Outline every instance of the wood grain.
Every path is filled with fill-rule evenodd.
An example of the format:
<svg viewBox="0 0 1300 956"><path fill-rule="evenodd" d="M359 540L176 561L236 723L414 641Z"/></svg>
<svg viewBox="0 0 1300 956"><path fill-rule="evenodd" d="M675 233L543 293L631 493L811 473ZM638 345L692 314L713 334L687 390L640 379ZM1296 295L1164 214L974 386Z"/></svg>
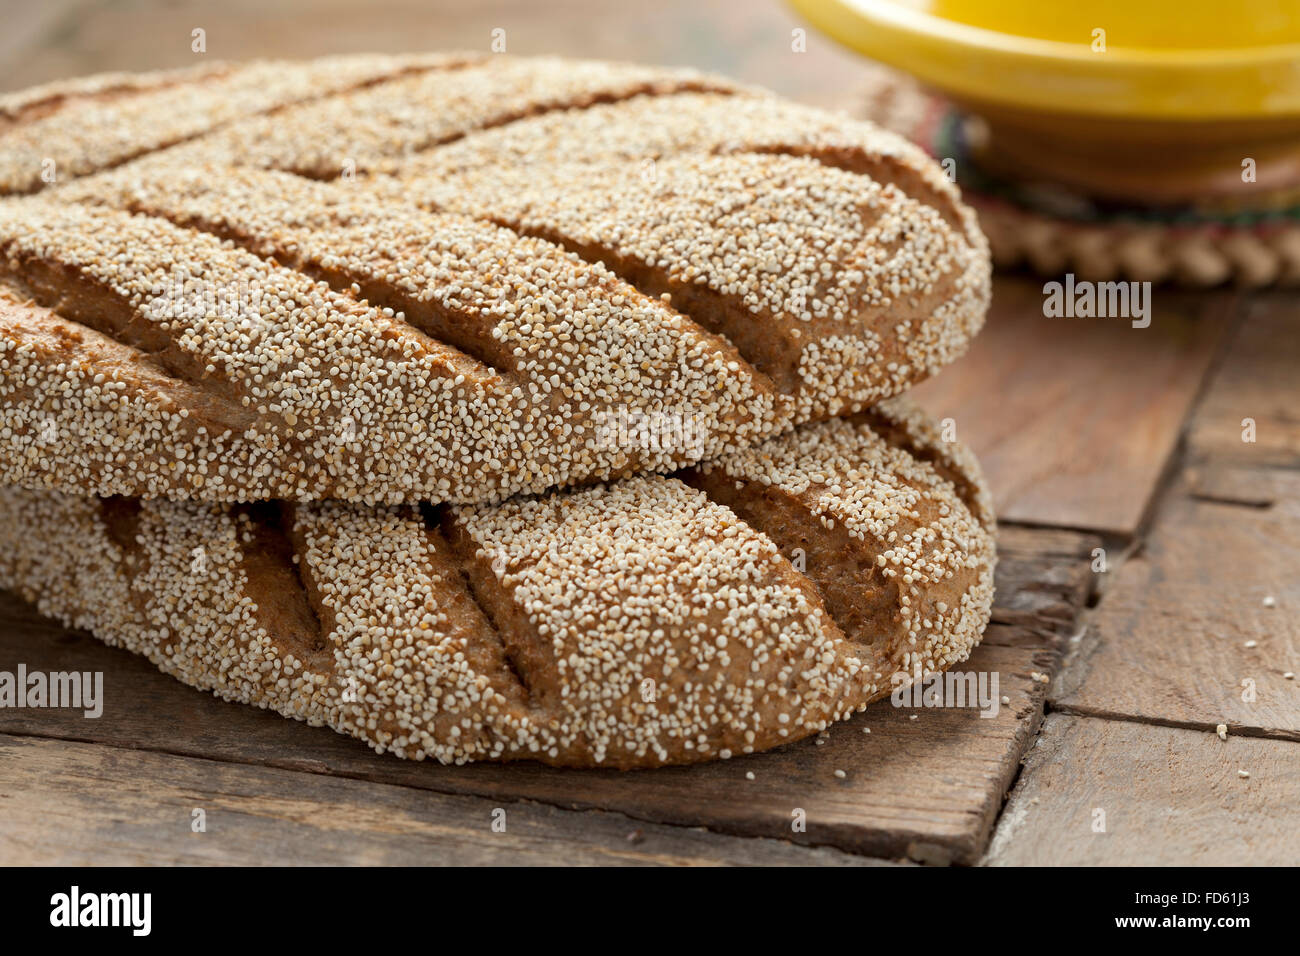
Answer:
<svg viewBox="0 0 1300 956"><path fill-rule="evenodd" d="M1098 590L1099 576L1093 570L1093 551L1104 543L1099 537L1068 531L1056 531L1003 525L998 532L997 592L992 618L996 623L1016 626L992 630L985 638L985 644L1011 640L1027 641L1034 646L1060 646L1074 634L1080 610Z"/></svg>
<svg viewBox="0 0 1300 956"><path fill-rule="evenodd" d="M572 810L602 809L650 823L702 826L724 833L831 846L873 856L941 862L973 862L982 851L1007 787L1041 716L1045 685L1030 675L1051 672L1058 658L1052 638L1062 623L1056 602L1048 602L1057 616L1035 618L1020 607L1018 624L997 624L963 669L998 673L999 693L1012 701L993 718L981 718L974 709L896 709L887 700L831 731L823 745L807 740L770 753L694 767L630 773L565 771L529 764L444 767L375 755L358 742L261 711L222 702L180 685L142 660L40 619L15 598L0 599L0 669L12 670L20 660L31 669L103 671L107 702L103 716L94 720L68 710L0 710L0 732L66 740L341 777L450 794L515 801L528 800ZM1010 595L1035 586L1045 595L1077 571L1091 538L1047 532L1043 560L1010 562L999 576L1000 593ZM1024 556L1039 532L1015 532L1015 552ZM806 813L806 832L792 831L794 810ZM1037 579L1013 580L1007 573L1037 572Z"/></svg>
<svg viewBox="0 0 1300 956"><path fill-rule="evenodd" d="M1210 732L1052 714L1047 718L1001 820L984 863L991 865L1273 865L1294 866L1300 858L1300 744L1230 736L1226 743ZM1095 810L1105 811L1105 832L1093 832Z"/></svg>
<svg viewBox="0 0 1300 956"><path fill-rule="evenodd" d="M1189 429L1188 446L1192 460L1232 461L1259 466L1300 466L1300 302L1295 293L1260 293L1249 302L1244 320L1226 352L1222 365L1210 384ZM1243 442L1243 419L1255 420L1254 442Z"/></svg>
<svg viewBox="0 0 1300 956"><path fill-rule="evenodd" d="M1277 468L1265 468L1220 461L1213 461L1190 467L1186 474L1186 485L1189 494L1200 500L1268 509L1294 495L1295 472Z"/></svg>
<svg viewBox="0 0 1300 956"><path fill-rule="evenodd" d="M694 829L638 823L611 813L574 813L540 805L446 796L412 789L275 769L79 743L0 735L0 865L119 865L291 863L297 865L784 865L861 865L869 861L830 849L801 847L775 840L741 840ZM193 832L194 810L203 810L204 832ZM493 830L494 816L504 820L504 833Z"/></svg>
<svg viewBox="0 0 1300 956"><path fill-rule="evenodd" d="M998 516L1004 520L1133 536L1139 530L1221 338L1230 324L1231 296L1188 295L1160 288L1153 293L1151 326L1136 330L1124 319L1072 319L1043 317L1042 280L1000 276L995 279L994 302L988 322L967 356L913 390L916 398L937 417L954 419L957 437L976 452L992 486Z"/></svg>
<svg viewBox="0 0 1300 956"><path fill-rule="evenodd" d="M1161 510L1141 556L1123 565L1091 620L1097 640L1070 669L1065 688L1053 704L1072 712L1212 728L1225 722L1233 732L1300 739L1300 681L1283 678L1285 672L1300 672L1300 514L1300 473L1274 471L1267 475L1268 485L1283 494L1266 508L1195 499L1182 485L1174 489ZM1256 700L1243 700L1244 680L1252 682ZM1236 488L1252 488L1238 476Z"/></svg>

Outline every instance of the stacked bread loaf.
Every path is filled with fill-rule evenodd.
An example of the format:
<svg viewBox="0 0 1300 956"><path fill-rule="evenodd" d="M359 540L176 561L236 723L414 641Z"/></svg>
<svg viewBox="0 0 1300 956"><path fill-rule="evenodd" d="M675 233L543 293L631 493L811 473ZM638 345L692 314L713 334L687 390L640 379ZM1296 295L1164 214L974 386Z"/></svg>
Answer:
<svg viewBox="0 0 1300 956"><path fill-rule="evenodd" d="M989 294L988 248L956 190L917 148L872 127L696 73L566 60L449 55L345 58L95 77L0 98L0 585L199 688L358 736L382 751L449 762L527 758L567 766L637 767L731 757L805 737L889 694L893 675L930 673L965 659L987 623L992 593L993 517L977 464L900 394L960 354L982 322Z"/></svg>

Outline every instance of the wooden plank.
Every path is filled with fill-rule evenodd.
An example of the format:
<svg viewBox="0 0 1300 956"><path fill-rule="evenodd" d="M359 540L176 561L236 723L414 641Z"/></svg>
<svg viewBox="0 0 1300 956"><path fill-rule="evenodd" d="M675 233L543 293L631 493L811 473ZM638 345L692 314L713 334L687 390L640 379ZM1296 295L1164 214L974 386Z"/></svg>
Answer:
<svg viewBox="0 0 1300 956"><path fill-rule="evenodd" d="M1268 509L1287 497L1289 485L1294 486L1294 473L1280 469L1264 468L1213 461L1189 468L1186 475L1187 489L1192 496L1201 500Z"/></svg>
<svg viewBox="0 0 1300 956"><path fill-rule="evenodd" d="M375 755L358 742L264 712L221 702L180 685L139 659L37 618L20 602L7 595L0 603L0 669L13 670L20 661L33 670L87 670L104 672L106 707L98 720L67 710L0 710L0 732L57 738L209 758L499 800L531 800L568 809L604 809L646 822L708 827L719 832L832 846L885 858L971 862L981 853L1008 785L1041 716L1045 685L1031 675L1051 673L1058 657L1051 640L1063 623L1058 617L1036 619L1019 609L1019 623L993 625L986 642L962 669L998 674L999 692L1011 701L994 718L981 718L974 709L897 709L886 700L830 732L824 743L804 741L770 753L694 767L637 772L563 771L532 764L443 767ZM1044 582L1060 581L1062 563L1075 570L1091 539L1047 533L1043 560L1008 563L1007 570L1037 570ZM1035 583L1001 574L1000 594L1012 595ZM1015 552L1026 555L1036 532L1016 532ZM794 810L806 813L806 832L792 831Z"/></svg>
<svg viewBox="0 0 1300 956"><path fill-rule="evenodd" d="M1053 704L1074 713L1141 719L1152 722L1211 728L1223 722L1234 732L1300 740L1300 680L1284 678L1284 673L1300 673L1300 486L1300 473L1273 471L1250 483L1238 468L1233 485L1220 471L1220 493L1250 494L1272 502L1264 508L1197 499L1178 486L1161 509L1142 555L1121 567L1092 619L1097 639L1069 669L1063 691Z"/></svg>
<svg viewBox="0 0 1300 956"><path fill-rule="evenodd" d="M534 804L443 796L412 789L268 768L70 742L0 735L0 865L149 865L287 863L306 865L822 865L851 866L874 862L829 849L803 847L777 840L745 840L687 828L638 823L616 814L571 812ZM204 832L194 832L195 809L203 812Z"/></svg>
<svg viewBox="0 0 1300 956"><path fill-rule="evenodd" d="M1231 318L1233 295L1185 294L1161 289L1153 293L1151 326L1137 330L1125 319L1047 318L1043 316L1043 281L999 275L994 283L994 304L987 324L966 357L914 390L915 396L936 416L955 420L957 437L974 449L989 479L1000 519L1031 524L1078 528L1130 537L1137 532L1180 436L1180 431Z"/></svg>
<svg viewBox="0 0 1300 956"><path fill-rule="evenodd" d="M1294 866L1300 858L1300 744L1230 736L1226 742L1209 732L1053 714L1048 717L1001 819L984 863L991 865L1099 865ZM1104 832L1093 831L1098 809L1104 812Z"/></svg>
<svg viewBox="0 0 1300 956"><path fill-rule="evenodd" d="M1238 330L1193 419L1188 438L1189 451L1195 460L1213 459L1259 465L1300 465L1300 309L1295 292L1260 294L1250 302L1242 327ZM1254 442L1243 441L1243 419L1254 419Z"/></svg>
<svg viewBox="0 0 1300 956"><path fill-rule="evenodd" d="M998 534L997 592L992 618L993 622L1016 626L994 630L986 638L986 642L1011 640L1024 641L1036 646L1059 646L1074 633L1079 612L1098 590L1099 576L1093 571L1094 551L1104 543L1099 537L1071 532L1003 525Z"/></svg>
<svg viewBox="0 0 1300 956"><path fill-rule="evenodd" d="M13 670L20 659L32 670L97 670L105 673L105 711L97 720L66 710L0 710L0 730L326 774L450 793L542 802L566 808L615 810L639 820L705 826L727 833L799 840L881 856L971 860L978 853L1040 712L1044 686L1028 677L1033 670L1049 671L1054 655L1028 647L982 647L967 667L999 673L999 692L1013 701L995 719L981 719L972 711L926 710L914 721L886 701L831 732L825 745L806 740L770 753L695 767L636 772L558 770L532 764L445 767L376 755L354 740L194 692L160 673L143 660L103 646L93 639L51 626L41 640L4 638L0 669ZM791 831L794 810L806 811L807 832ZM0 633L17 634L9 616Z"/></svg>

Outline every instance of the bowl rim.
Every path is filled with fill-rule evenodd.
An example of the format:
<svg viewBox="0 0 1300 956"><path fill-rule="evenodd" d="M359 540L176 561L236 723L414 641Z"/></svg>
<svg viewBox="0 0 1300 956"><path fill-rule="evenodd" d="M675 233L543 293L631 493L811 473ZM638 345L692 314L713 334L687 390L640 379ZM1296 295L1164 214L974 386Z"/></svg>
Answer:
<svg viewBox="0 0 1300 956"><path fill-rule="evenodd" d="M950 20L893 0L786 0L795 11L838 42L889 65L900 68L937 87L982 102L1068 113L1191 120L1300 116L1300 42L1241 47L1173 49L1110 45L1104 54L1094 53L1087 44L1023 36ZM959 77L952 66L928 61L917 53L942 53L944 49L964 53L976 69ZM1068 78L1079 82L1077 89L1060 83L1044 88L1025 83L1025 74L1038 72L1047 80ZM1266 74L1279 87L1263 95L1250 93ZM1018 71L1014 77L999 73L1000 68Z"/></svg>

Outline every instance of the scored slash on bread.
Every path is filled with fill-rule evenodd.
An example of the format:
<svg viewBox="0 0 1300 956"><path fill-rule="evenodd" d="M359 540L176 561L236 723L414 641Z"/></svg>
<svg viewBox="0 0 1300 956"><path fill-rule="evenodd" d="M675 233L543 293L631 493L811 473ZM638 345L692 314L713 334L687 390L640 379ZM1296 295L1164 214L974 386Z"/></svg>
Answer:
<svg viewBox="0 0 1300 956"><path fill-rule="evenodd" d="M9 349L0 341L0 362L9 415L26 410L32 456L3 461L10 481L63 487L72 479L103 495L120 490L119 455L132 455L130 476L149 495L178 490L209 500L255 497L476 501L541 490L570 480L680 464L685 448L642 449L596 439L604 418L622 408L675 408L693 417L704 439L694 458L720 451L721 441L763 435L778 417L773 391L724 343L657 301L553 247L465 217L411 215L395 223L380 206L333 218L320 184L253 170L255 179L279 177L289 194L281 198L261 189L247 218L228 227L250 229L259 250L292 260L339 287L163 219L40 200L0 208L0 274L52 309L44 319L11 327ZM203 288L203 281L260 295L251 309L193 308L175 286ZM135 375L142 368L173 381L160 414ZM113 368L86 356L106 340L130 350L129 362ZM58 439L46 442L31 421L49 408L49 395L57 394ZM364 303L348 290L358 281L388 307ZM67 327L55 342L33 341L32 334ZM301 227L292 221L294 209L307 209ZM187 399L196 390L206 399L196 406Z"/></svg>
<svg viewBox="0 0 1300 956"><path fill-rule="evenodd" d="M328 57L302 63L254 62L242 65L217 64L141 78L134 82L119 74L52 84L0 98L0 194L36 192L50 185L45 174L52 172L57 182L113 166L209 132L231 122L342 93L418 71L459 69L484 58L482 53L397 56L364 55Z"/></svg>
<svg viewBox="0 0 1300 956"><path fill-rule="evenodd" d="M715 92L721 95L740 95L742 91L732 83L691 70L655 68L626 64L538 57L529 58L495 57L457 69L425 71L316 100L287 112L263 116L223 128L173 152L177 163L235 165L278 169L317 179L333 179L345 172L375 172L396 169L407 157L462 137L472 131L499 127L557 110L575 110L647 96L654 97L682 92Z"/></svg>
<svg viewBox="0 0 1300 956"><path fill-rule="evenodd" d="M987 491L969 453L938 440L935 428L908 403L892 400L861 417L813 424L674 476L647 476L494 505L365 507L344 503L222 505L78 496L10 488L0 490L0 583L37 602L42 611L140 654L188 684L359 737L382 751L443 761L533 759L564 766L645 767L750 753L804 737L888 694L896 672L916 677L967 658L989 617L994 557Z"/></svg>
<svg viewBox="0 0 1300 956"><path fill-rule="evenodd" d="M0 584L196 687L359 737L381 751L454 763L531 758L562 766L646 767L754 752L819 731L888 693L897 674L916 677L964 661L989 619L994 559L990 498L972 457L896 394L958 355L982 322L989 295L988 247L954 187L916 147L880 130L695 73L591 62L450 54L213 66L142 77L106 76L0 98L0 483Z"/></svg>
<svg viewBox="0 0 1300 956"><path fill-rule="evenodd" d="M518 493L680 467L832 415L855 412L899 392L959 354L984 318L989 284L987 248L955 189L914 146L873 128L687 72L569 61L451 58L349 59L351 74L307 98L298 79L269 91L241 119L208 105L176 130L150 129L139 118L220 82L252 89L251 66L193 82L173 77L156 88L77 98L22 119L28 101L0 131L0 154L25 169L34 157L7 149L77 127L80 112L131 117L102 160L69 144L73 172L108 171L0 204L0 479L30 488L225 501L277 497L296 500L491 502ZM648 449L603 440L609 419L645 414L689 415L701 441ZM237 306L190 313L190 295ZM587 156L578 148L596 121L604 129ZM262 295L266 309L247 309L244 298ZM283 67L297 77L319 68Z"/></svg>
<svg viewBox="0 0 1300 956"><path fill-rule="evenodd" d="M549 239L591 261L599 261L646 293L670 295L674 306L726 338L783 393L794 397L797 421L825 417L896 392L961 353L970 335L966 326L981 314L982 287L967 274L970 249L936 212L874 182L806 159L772 154L687 154L659 160L652 181L638 184L640 163L627 160L468 174L451 179L403 177L386 192L404 195L426 206L481 216L525 234Z"/></svg>

